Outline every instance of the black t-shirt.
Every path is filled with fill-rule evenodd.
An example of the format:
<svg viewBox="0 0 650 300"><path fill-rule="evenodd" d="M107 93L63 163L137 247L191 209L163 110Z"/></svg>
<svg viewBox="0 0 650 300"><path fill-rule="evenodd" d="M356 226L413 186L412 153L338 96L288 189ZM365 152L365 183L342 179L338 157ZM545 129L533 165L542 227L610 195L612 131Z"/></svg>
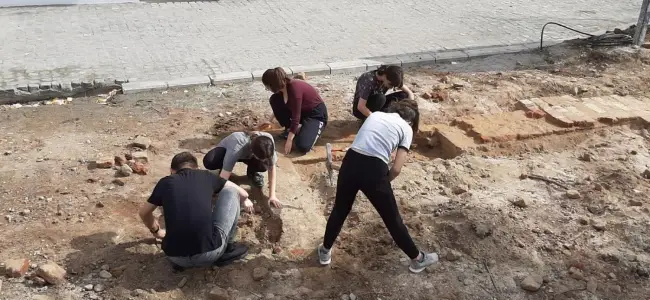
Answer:
<svg viewBox="0 0 650 300"><path fill-rule="evenodd" d="M214 229L212 214L212 198L214 194L220 192L224 187L226 180L205 170L187 169L182 169L175 174L162 178L156 185L148 201L154 205L163 207L166 227L166 234L162 243L162 248L167 256L190 256L211 251L220 247L222 243L219 231Z"/></svg>

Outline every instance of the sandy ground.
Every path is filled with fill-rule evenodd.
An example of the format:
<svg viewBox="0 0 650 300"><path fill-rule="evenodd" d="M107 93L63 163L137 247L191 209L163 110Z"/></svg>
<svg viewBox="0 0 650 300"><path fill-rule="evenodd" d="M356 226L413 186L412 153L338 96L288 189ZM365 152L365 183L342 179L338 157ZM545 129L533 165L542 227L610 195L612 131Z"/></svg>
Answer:
<svg viewBox="0 0 650 300"><path fill-rule="evenodd" d="M285 206L279 213L259 203L258 214L241 216L241 239L253 249L247 260L221 269L197 269L173 274L159 248L137 217L137 208L147 198L158 179L168 174L170 157L181 151L191 151L200 157L229 131L249 129L270 117L269 95L260 83L132 95L118 95L106 104L98 104L96 96L77 98L67 104L14 107L4 106L0 112L0 212L0 260L27 258L32 263L25 278L2 278L0 299L204 299L216 286L226 290L236 299L646 299L650 293L649 184L642 174L650 163L647 131L635 123L505 144L497 151L445 159L440 150L418 145L400 177L393 184L405 222L420 247L441 253L441 262L420 275L408 273L406 257L395 246L373 207L360 195L336 245L332 267L318 267L313 250L322 237L325 222L333 201L334 187L329 187L322 156L324 142L346 147L359 125L349 114L355 79L352 75L307 78L326 98L331 120L311 159L281 155L278 193ZM506 55L429 68L408 70L406 82L415 89L426 123L447 123L460 116L513 111L516 99L569 94L583 97L601 95L647 95L650 91L650 51L628 49L593 51L562 45L541 53ZM148 153L148 174L123 177L117 183L114 169L95 169L90 162L136 151L130 144L140 134L152 140ZM39 266L51 260L67 270L67 283L47 286L34 274ZM519 178L532 173L555 178L572 191L537 180ZM522 289L522 282L528 276L539 277L541 288L534 293ZM108 279L99 275L102 269L112 274ZM240 181L248 189L245 178Z"/></svg>

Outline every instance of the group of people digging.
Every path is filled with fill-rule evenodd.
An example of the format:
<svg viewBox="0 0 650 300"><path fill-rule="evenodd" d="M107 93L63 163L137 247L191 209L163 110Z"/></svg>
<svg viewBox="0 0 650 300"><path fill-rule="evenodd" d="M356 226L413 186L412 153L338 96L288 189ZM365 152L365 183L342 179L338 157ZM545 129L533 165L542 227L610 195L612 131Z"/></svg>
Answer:
<svg viewBox="0 0 650 300"><path fill-rule="evenodd" d="M248 249L243 243L235 243L240 208L253 213L253 205L244 189L228 180L236 163L241 162L247 165L247 175L255 189L264 186L264 172L268 172L268 205L279 209L282 205L276 194L277 169L277 154L273 135L261 131L235 132L224 138L202 159L205 170L200 170L197 158L187 151L174 156L171 163L171 174L158 182L148 200L141 208L139 214L143 222L155 237L162 240L162 249L175 269L210 266L224 266L247 255ZM394 241L411 260L409 270L417 274L438 261L438 254L422 252L415 244L402 220L390 182L400 174L419 124L419 111L412 92L403 84L403 68L396 66L382 66L375 70L367 72L359 76L354 97L352 114L364 122L347 152L339 170L334 207L328 219L323 241L317 248L319 262L323 265L331 264L333 245L353 205L359 191L363 192L380 215ZM305 154L311 150L327 125L328 119L327 107L317 90L305 81L288 77L284 70L280 67L265 71L261 81L272 94L269 100L274 117L285 130L278 137L285 140L284 153L288 154L295 150ZM162 229L153 213L158 206L163 208L166 229ZM213 195L218 195L214 204ZM212 172L219 169L218 175Z"/></svg>

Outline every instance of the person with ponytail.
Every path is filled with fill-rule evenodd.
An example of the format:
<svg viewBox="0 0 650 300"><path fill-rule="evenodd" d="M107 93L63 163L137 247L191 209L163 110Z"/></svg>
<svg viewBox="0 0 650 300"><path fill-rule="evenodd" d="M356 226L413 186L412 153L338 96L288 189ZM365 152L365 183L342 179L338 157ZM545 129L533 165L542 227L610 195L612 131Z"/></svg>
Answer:
<svg viewBox="0 0 650 300"><path fill-rule="evenodd" d="M415 96L409 88L403 84L403 71L401 67L397 66L386 66L382 65L376 70L370 71L363 74L358 79L354 96L352 112L354 116L361 120L364 120L374 111L369 108L374 107L380 111L390 106L393 102L407 99L414 100ZM385 94L392 88L393 93Z"/></svg>
<svg viewBox="0 0 650 300"><path fill-rule="evenodd" d="M220 170L220 177L226 180L228 180L237 162L244 162L247 166L247 177L252 181L252 185L257 188L262 188L264 184L264 177L263 172L268 172L269 178L269 204L277 209L282 206L276 195L276 170L277 156L275 148L275 143L272 136L268 133L259 131L251 132L235 132L226 137L219 142L216 147L208 152L203 159L204 167L209 170Z"/></svg>
<svg viewBox="0 0 650 300"><path fill-rule="evenodd" d="M409 270L414 273L422 272L427 266L434 264L438 261L438 255L434 253L425 253L416 246L405 225L400 214L391 183L400 173L410 149L414 133L418 131L419 115L417 104L414 100L406 100L393 103L383 111L374 111L364 122L342 162L338 176L334 206L328 219L322 244L318 246L317 252L320 265L329 265L332 260L332 248L353 205L359 190L363 193L379 214L396 244L410 259ZM396 151L395 158L391 165L391 154Z"/></svg>
<svg viewBox="0 0 650 300"><path fill-rule="evenodd" d="M285 129L280 137L287 140L284 147L285 155L291 152L295 141L295 148L302 153L306 153L310 151L326 127L328 120L327 108L318 92L313 86L302 80L289 78L282 67L278 67L273 69L269 69L264 72L262 77L262 81L266 88L273 93L269 101L275 118Z"/></svg>

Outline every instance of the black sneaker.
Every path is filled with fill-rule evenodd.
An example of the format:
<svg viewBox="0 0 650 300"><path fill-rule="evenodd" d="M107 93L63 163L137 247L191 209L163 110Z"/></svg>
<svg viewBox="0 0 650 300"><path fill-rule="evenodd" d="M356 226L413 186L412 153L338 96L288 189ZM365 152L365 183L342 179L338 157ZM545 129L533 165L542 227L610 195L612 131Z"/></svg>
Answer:
<svg viewBox="0 0 650 300"><path fill-rule="evenodd" d="M288 128L283 131L283 132L278 135L278 139L284 139L284 140L288 139L289 131L289 129Z"/></svg>
<svg viewBox="0 0 650 300"><path fill-rule="evenodd" d="M247 177L251 180L252 184L252 186L258 188L262 188L264 185L264 177L263 173L259 172L255 172L251 174L247 174Z"/></svg>
<svg viewBox="0 0 650 300"><path fill-rule="evenodd" d="M235 261L242 259L246 257L248 253L248 248L246 245L233 243L228 245L225 253L213 264L218 267L223 267L229 265Z"/></svg>
<svg viewBox="0 0 650 300"><path fill-rule="evenodd" d="M172 272L175 273L180 273L184 271L185 271L186 268L180 266L170 261L169 262L172 268Z"/></svg>

